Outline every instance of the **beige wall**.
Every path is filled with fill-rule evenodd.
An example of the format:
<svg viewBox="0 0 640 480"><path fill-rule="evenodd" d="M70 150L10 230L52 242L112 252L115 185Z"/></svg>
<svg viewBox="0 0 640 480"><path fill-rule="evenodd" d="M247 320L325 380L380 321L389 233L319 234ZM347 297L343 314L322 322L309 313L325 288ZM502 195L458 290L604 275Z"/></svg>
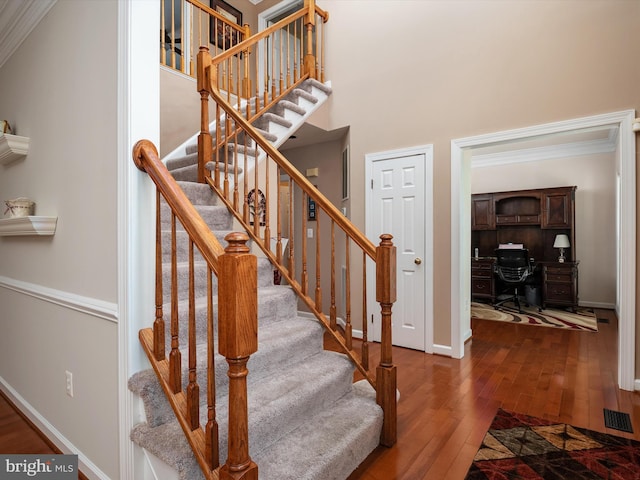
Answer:
<svg viewBox="0 0 640 480"><path fill-rule="evenodd" d="M117 324L114 319L117 299L117 87L116 49L117 41L117 2L94 2L59 0L36 28L0 70L0 115L10 121L17 134L30 137L30 148L26 159L0 168L0 200L28 196L36 202L36 214L59 217L54 237L0 237L0 276L3 286L21 285L21 292L0 286L0 386L17 394L97 466L111 478L119 477L118 423L118 371ZM79 305L104 307L112 318L106 319L75 309ZM65 369L73 373L75 397L66 396Z"/></svg>
<svg viewBox="0 0 640 480"><path fill-rule="evenodd" d="M557 159L478 168L471 169L471 193L479 193L576 185L577 189L576 194L576 245L571 247L575 249L579 266L579 295L581 304L614 307L616 302L616 290L615 223L616 215L615 194L616 174L614 153Z"/></svg>
<svg viewBox="0 0 640 480"><path fill-rule="evenodd" d="M450 345L450 143L452 139L627 109L640 109L640 44L632 39L640 20L640 2L618 1L526 1L510 2L488 1L360 1L323 0L320 5L331 13L327 28L327 78L331 80L334 91L329 103L330 129L349 125L352 168L351 193L351 217L359 227L364 227L364 155L369 153L429 143L434 143L434 278L435 344Z"/></svg>

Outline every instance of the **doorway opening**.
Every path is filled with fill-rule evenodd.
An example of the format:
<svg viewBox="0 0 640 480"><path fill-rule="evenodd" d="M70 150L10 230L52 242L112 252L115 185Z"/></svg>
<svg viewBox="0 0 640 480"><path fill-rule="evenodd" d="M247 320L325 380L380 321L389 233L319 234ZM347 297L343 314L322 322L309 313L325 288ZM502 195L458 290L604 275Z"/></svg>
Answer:
<svg viewBox="0 0 640 480"><path fill-rule="evenodd" d="M618 345L618 380L620 388L626 390L634 390L635 362L636 231L636 187L635 140L632 130L632 123L635 116L635 110L623 111L484 135L453 140L451 146L451 263L452 267L451 290L451 353L454 358L461 358L464 354L464 340L470 333L468 322L470 315L470 184L471 154L474 149L492 145L506 145L511 142L529 140L551 135L560 135L577 130L613 126L618 128L616 151L619 164L619 185L616 201L619 218L616 235L617 253L617 290L616 309L619 320ZM620 252L624 252L624 259L620 259Z"/></svg>

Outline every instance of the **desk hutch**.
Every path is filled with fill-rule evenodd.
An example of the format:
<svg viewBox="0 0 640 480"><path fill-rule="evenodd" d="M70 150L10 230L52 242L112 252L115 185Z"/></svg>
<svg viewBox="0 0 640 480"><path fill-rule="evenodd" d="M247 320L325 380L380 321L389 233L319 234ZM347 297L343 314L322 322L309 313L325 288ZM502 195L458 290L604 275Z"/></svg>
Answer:
<svg viewBox="0 0 640 480"><path fill-rule="evenodd" d="M542 307L553 305L576 309L578 304L578 263L575 248L575 186L476 194L472 195L471 214L471 246L472 250L471 271L471 293L473 298L495 301L496 295L496 282L493 271L495 249L501 244L512 243L521 244L529 250L529 254L540 273L540 281L542 289ZM570 240L570 248L565 249L566 262L558 263L559 249L552 247L557 234L566 234ZM478 251L477 259L475 255L476 247Z"/></svg>

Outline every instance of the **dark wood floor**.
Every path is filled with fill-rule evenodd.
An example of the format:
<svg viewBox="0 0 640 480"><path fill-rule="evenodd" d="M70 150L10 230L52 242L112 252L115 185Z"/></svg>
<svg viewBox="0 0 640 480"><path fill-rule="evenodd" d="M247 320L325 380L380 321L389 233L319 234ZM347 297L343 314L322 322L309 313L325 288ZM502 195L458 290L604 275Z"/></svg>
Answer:
<svg viewBox="0 0 640 480"><path fill-rule="evenodd" d="M465 346L465 357L460 360L393 347L394 362L398 367L398 386L401 396L398 406L398 443L392 448L379 447L350 478L369 480L463 479L477 449L498 408L570 423L574 425L625 437L640 439L640 394L622 391L616 387L617 357L617 321L613 311L599 310L596 315L609 323L599 323L599 333L575 332L552 328L510 324L488 321L473 321L473 338ZM6 401L0 395L0 453L56 453ZM603 408L630 413L635 434L604 428Z"/></svg>
<svg viewBox="0 0 640 480"><path fill-rule="evenodd" d="M350 478L369 480L463 479L498 408L573 424L577 426L630 438L640 439L640 394L617 389L617 320L613 311L598 310L596 315L609 323L599 323L599 333L569 331L562 329L511 324L493 321L472 321L473 337L465 347L465 357L460 360L399 348L393 349L394 361L398 368L398 386L401 396L398 406L398 443L392 448L379 447ZM603 408L629 413L632 418L634 434L605 428Z"/></svg>

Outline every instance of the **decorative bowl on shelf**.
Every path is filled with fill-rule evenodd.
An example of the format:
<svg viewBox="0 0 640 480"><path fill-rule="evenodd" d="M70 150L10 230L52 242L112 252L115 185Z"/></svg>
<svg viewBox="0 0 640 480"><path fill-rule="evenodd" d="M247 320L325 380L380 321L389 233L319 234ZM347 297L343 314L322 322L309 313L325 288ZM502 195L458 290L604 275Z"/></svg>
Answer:
<svg viewBox="0 0 640 480"><path fill-rule="evenodd" d="M6 209L4 213L6 217L11 218L30 216L34 214L35 204L34 202L27 198L22 197L12 200L5 200Z"/></svg>

